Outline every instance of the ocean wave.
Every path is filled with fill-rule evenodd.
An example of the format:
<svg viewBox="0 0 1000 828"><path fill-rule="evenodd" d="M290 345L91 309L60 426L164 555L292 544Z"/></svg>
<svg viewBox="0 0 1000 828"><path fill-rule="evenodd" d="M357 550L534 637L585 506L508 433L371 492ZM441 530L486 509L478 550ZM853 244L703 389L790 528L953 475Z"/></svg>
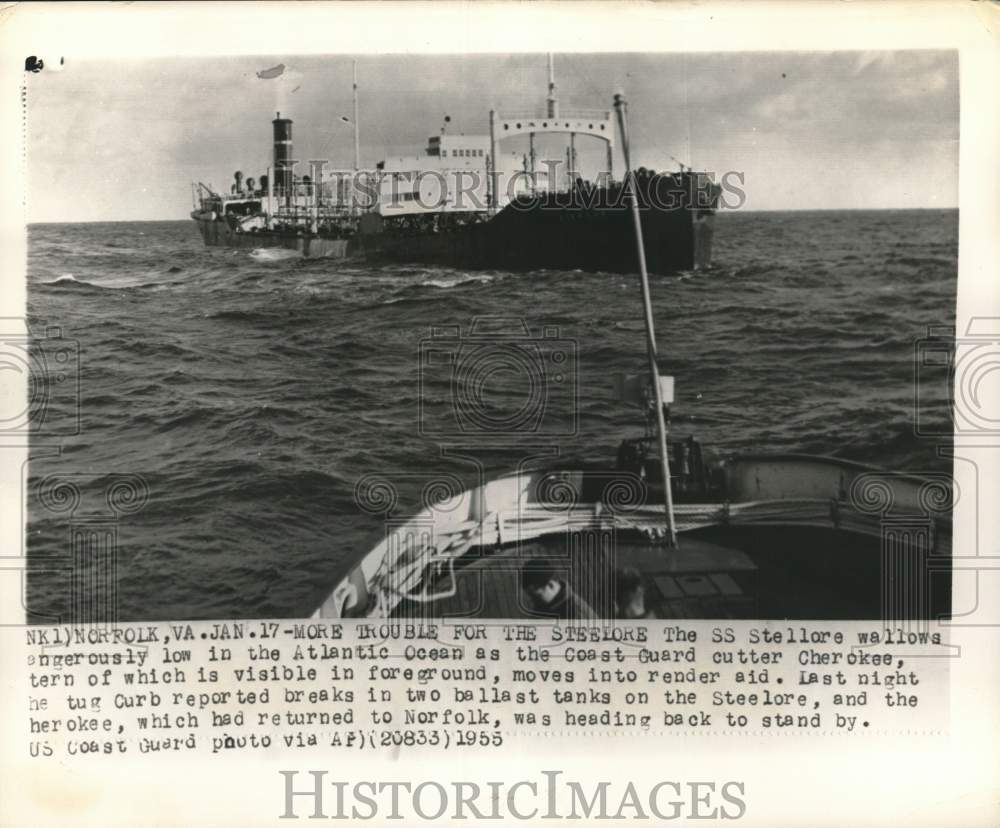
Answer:
<svg viewBox="0 0 1000 828"><path fill-rule="evenodd" d="M933 441L946 453L928 451L929 440L915 433L912 419L900 416L888 422L881 422L875 417L867 418L855 437L833 445L827 441L817 444L816 450L836 457L869 463L876 457L878 466L903 470L916 474L925 472L950 470L951 466L946 450L952 441L950 436L942 436ZM950 435L951 422L942 418L922 423L926 429L945 435Z"/></svg>
<svg viewBox="0 0 1000 828"><path fill-rule="evenodd" d="M165 282L158 280L147 281L131 275L125 276L118 276L109 278L102 275L102 279L100 283L81 278L71 273L65 273L54 279L40 282L45 288L59 290L94 291L108 292L113 291L159 291L184 283L174 282ZM170 272L176 272L172 268Z"/></svg>
<svg viewBox="0 0 1000 828"><path fill-rule="evenodd" d="M430 279L421 284L425 287L432 287L442 289L447 289L472 282L479 283L488 283L493 281L493 277L485 276L470 276L458 277L451 279Z"/></svg>
<svg viewBox="0 0 1000 828"><path fill-rule="evenodd" d="M226 495L228 499L256 501L261 498L285 502L296 499L306 502L321 502L331 508L341 507L353 502L354 481L342 477L334 473L309 469L283 473L263 472L252 477L236 480L227 488Z"/></svg>
<svg viewBox="0 0 1000 828"><path fill-rule="evenodd" d="M79 341L81 434L62 439L62 455L31 457L31 477L127 470L142 474L151 491L148 504L121 524L123 567L119 606L123 618L284 616L311 610L310 591L370 548L384 528L378 518L358 513L354 485L365 472L384 471L404 504L419 501L420 487L401 472L454 471L470 482L514 469L537 444L593 463L613 462L619 440L644 433L644 413L617 400L610 375L644 373L648 363L636 274L481 271L416 265L376 266L299 258L294 251L205 248L189 224L144 225L145 237L126 225L30 228L28 301L32 330L61 327L65 338ZM768 214L720 214L715 239L718 266L708 271L653 279L652 289L661 367L677 380L672 415L674 434L699 438L707 453L790 450L841 456L901 471L933 470L946 439L917 438L914 425L948 434L947 367L927 409L914 413L914 342L932 325L954 324L956 222L939 214L886 213L880 231L872 232L870 215L842 214L828 224L814 215L787 214L778 235ZM457 431L449 365L423 366L421 344L436 325L457 325L464 340L475 317L523 319L534 343L550 328L576 344L576 374L570 387L547 383L543 429L503 449L483 445L489 435ZM29 503L29 555L63 554L70 520ZM53 578L40 588L29 583L29 606L46 613L68 590ZM518 375L484 389L484 406L520 404ZM59 414L75 401L72 388L52 388L52 412ZM442 456L442 444L471 449L460 458Z"/></svg>
<svg viewBox="0 0 1000 828"><path fill-rule="evenodd" d="M276 441L280 435L270 424L256 420L236 422L226 430L226 441L233 441L237 445L244 442L248 442L256 448L263 448Z"/></svg>
<svg viewBox="0 0 1000 828"><path fill-rule="evenodd" d="M269 321L273 318L269 313L255 310L239 309L225 309L216 311L203 313L204 318L214 320L245 322L265 322Z"/></svg>
<svg viewBox="0 0 1000 828"><path fill-rule="evenodd" d="M890 263L920 268L925 267L946 267L953 268L957 266L957 257L947 257L927 255L919 256L906 255L900 256L892 253L886 260Z"/></svg>
<svg viewBox="0 0 1000 828"><path fill-rule="evenodd" d="M249 252L248 256L256 261L271 262L283 261L296 258L301 258L300 251L283 248L254 248Z"/></svg>
<svg viewBox="0 0 1000 828"><path fill-rule="evenodd" d="M108 289L103 286L82 279L78 279L71 273L65 273L52 280L46 281L39 283L47 287L56 288L87 290L85 289L100 290Z"/></svg>

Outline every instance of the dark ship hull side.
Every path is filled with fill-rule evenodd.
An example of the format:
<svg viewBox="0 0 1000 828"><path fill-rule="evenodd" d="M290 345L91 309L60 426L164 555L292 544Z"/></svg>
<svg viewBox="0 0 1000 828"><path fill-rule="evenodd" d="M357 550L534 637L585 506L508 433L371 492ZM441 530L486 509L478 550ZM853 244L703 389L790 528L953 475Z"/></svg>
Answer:
<svg viewBox="0 0 1000 828"><path fill-rule="evenodd" d="M637 272L633 221L619 184L618 188L583 190L515 200L489 220L448 228L440 227L433 213L385 220L377 213L363 215L357 233L345 239L275 230L243 234L222 220L195 216L206 245L236 247L284 247L312 257L346 258L359 255L369 260L434 264L472 269L551 269L620 272ZM707 267L711 264L714 213L720 189L701 175L639 177L640 212L648 271L661 274Z"/></svg>

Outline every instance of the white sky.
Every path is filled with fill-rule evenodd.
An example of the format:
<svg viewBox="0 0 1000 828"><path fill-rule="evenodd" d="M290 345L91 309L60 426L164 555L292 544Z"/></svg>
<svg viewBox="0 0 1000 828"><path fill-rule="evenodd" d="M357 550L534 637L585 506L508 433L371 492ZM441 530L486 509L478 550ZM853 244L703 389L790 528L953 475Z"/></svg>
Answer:
<svg viewBox="0 0 1000 828"><path fill-rule="evenodd" d="M663 169L677 168L670 156L720 175L729 169L745 173L746 209L805 209L955 207L958 199L958 57L953 51L555 55L558 96L562 107L610 108L613 93L622 88L629 98L634 164ZM339 119L351 115L351 57L288 56L69 61L62 72L27 76L28 203L29 221L141 220L186 218L191 206L189 181L202 180L227 189L236 168L256 178L270 162L272 119L277 109L294 120L296 159L327 158L333 166L349 167L353 156L352 130ZM446 114L452 116L449 132L488 133L488 109L544 109L547 75L545 55L359 56L362 166L371 165L386 155L419 154ZM259 80L256 71L284 62L287 73L277 80ZM599 144L591 153L580 140L585 174L603 157Z"/></svg>

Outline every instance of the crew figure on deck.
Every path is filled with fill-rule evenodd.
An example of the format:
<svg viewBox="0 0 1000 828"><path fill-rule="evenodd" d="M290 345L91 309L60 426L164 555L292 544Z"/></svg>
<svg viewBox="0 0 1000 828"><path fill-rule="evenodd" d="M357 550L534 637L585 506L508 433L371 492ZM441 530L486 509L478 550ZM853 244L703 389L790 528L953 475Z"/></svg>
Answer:
<svg viewBox="0 0 1000 828"><path fill-rule="evenodd" d="M633 567L626 567L616 571L614 588L615 598L616 618L634 620L656 618L655 612L651 609L647 609L645 601L645 588L642 582L641 573Z"/></svg>
<svg viewBox="0 0 1000 828"><path fill-rule="evenodd" d="M540 558L527 561L521 569L521 586L530 599L530 606L541 616L577 621L589 620L595 618L596 614L589 604L573 590L551 559Z"/></svg>

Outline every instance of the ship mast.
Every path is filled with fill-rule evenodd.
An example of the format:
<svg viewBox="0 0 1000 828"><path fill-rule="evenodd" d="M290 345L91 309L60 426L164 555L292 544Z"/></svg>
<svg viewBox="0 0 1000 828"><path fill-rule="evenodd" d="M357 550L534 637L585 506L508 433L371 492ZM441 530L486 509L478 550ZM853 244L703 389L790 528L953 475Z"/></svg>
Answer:
<svg viewBox="0 0 1000 828"><path fill-rule="evenodd" d="M352 65L353 71L353 118L354 140L354 170L358 171L360 166L359 124L358 119L359 111L357 69L357 61L355 60Z"/></svg>
<svg viewBox="0 0 1000 828"><path fill-rule="evenodd" d="M548 80L547 117L551 119L559 118L559 110L554 73L554 61L552 53L548 53ZM566 173L568 186L572 188L576 178L576 163L577 157L574 132L569 132L569 145L566 151ZM534 151L532 142L532 172L534 169Z"/></svg>
<svg viewBox="0 0 1000 828"><path fill-rule="evenodd" d="M677 548L677 541L671 487L671 480L667 450L667 431L663 407L663 395L657 363L657 352L650 292L640 214L639 210L635 176L631 168L625 95L620 93L615 95L614 102L620 128L625 166L625 185L629 198L635 232L644 311L650 376L655 402L664 493L664 499L670 547Z"/></svg>
<svg viewBox="0 0 1000 828"><path fill-rule="evenodd" d="M558 118L558 102L556 96L556 89L554 75L554 69L553 54L548 52L548 83L547 118Z"/></svg>

